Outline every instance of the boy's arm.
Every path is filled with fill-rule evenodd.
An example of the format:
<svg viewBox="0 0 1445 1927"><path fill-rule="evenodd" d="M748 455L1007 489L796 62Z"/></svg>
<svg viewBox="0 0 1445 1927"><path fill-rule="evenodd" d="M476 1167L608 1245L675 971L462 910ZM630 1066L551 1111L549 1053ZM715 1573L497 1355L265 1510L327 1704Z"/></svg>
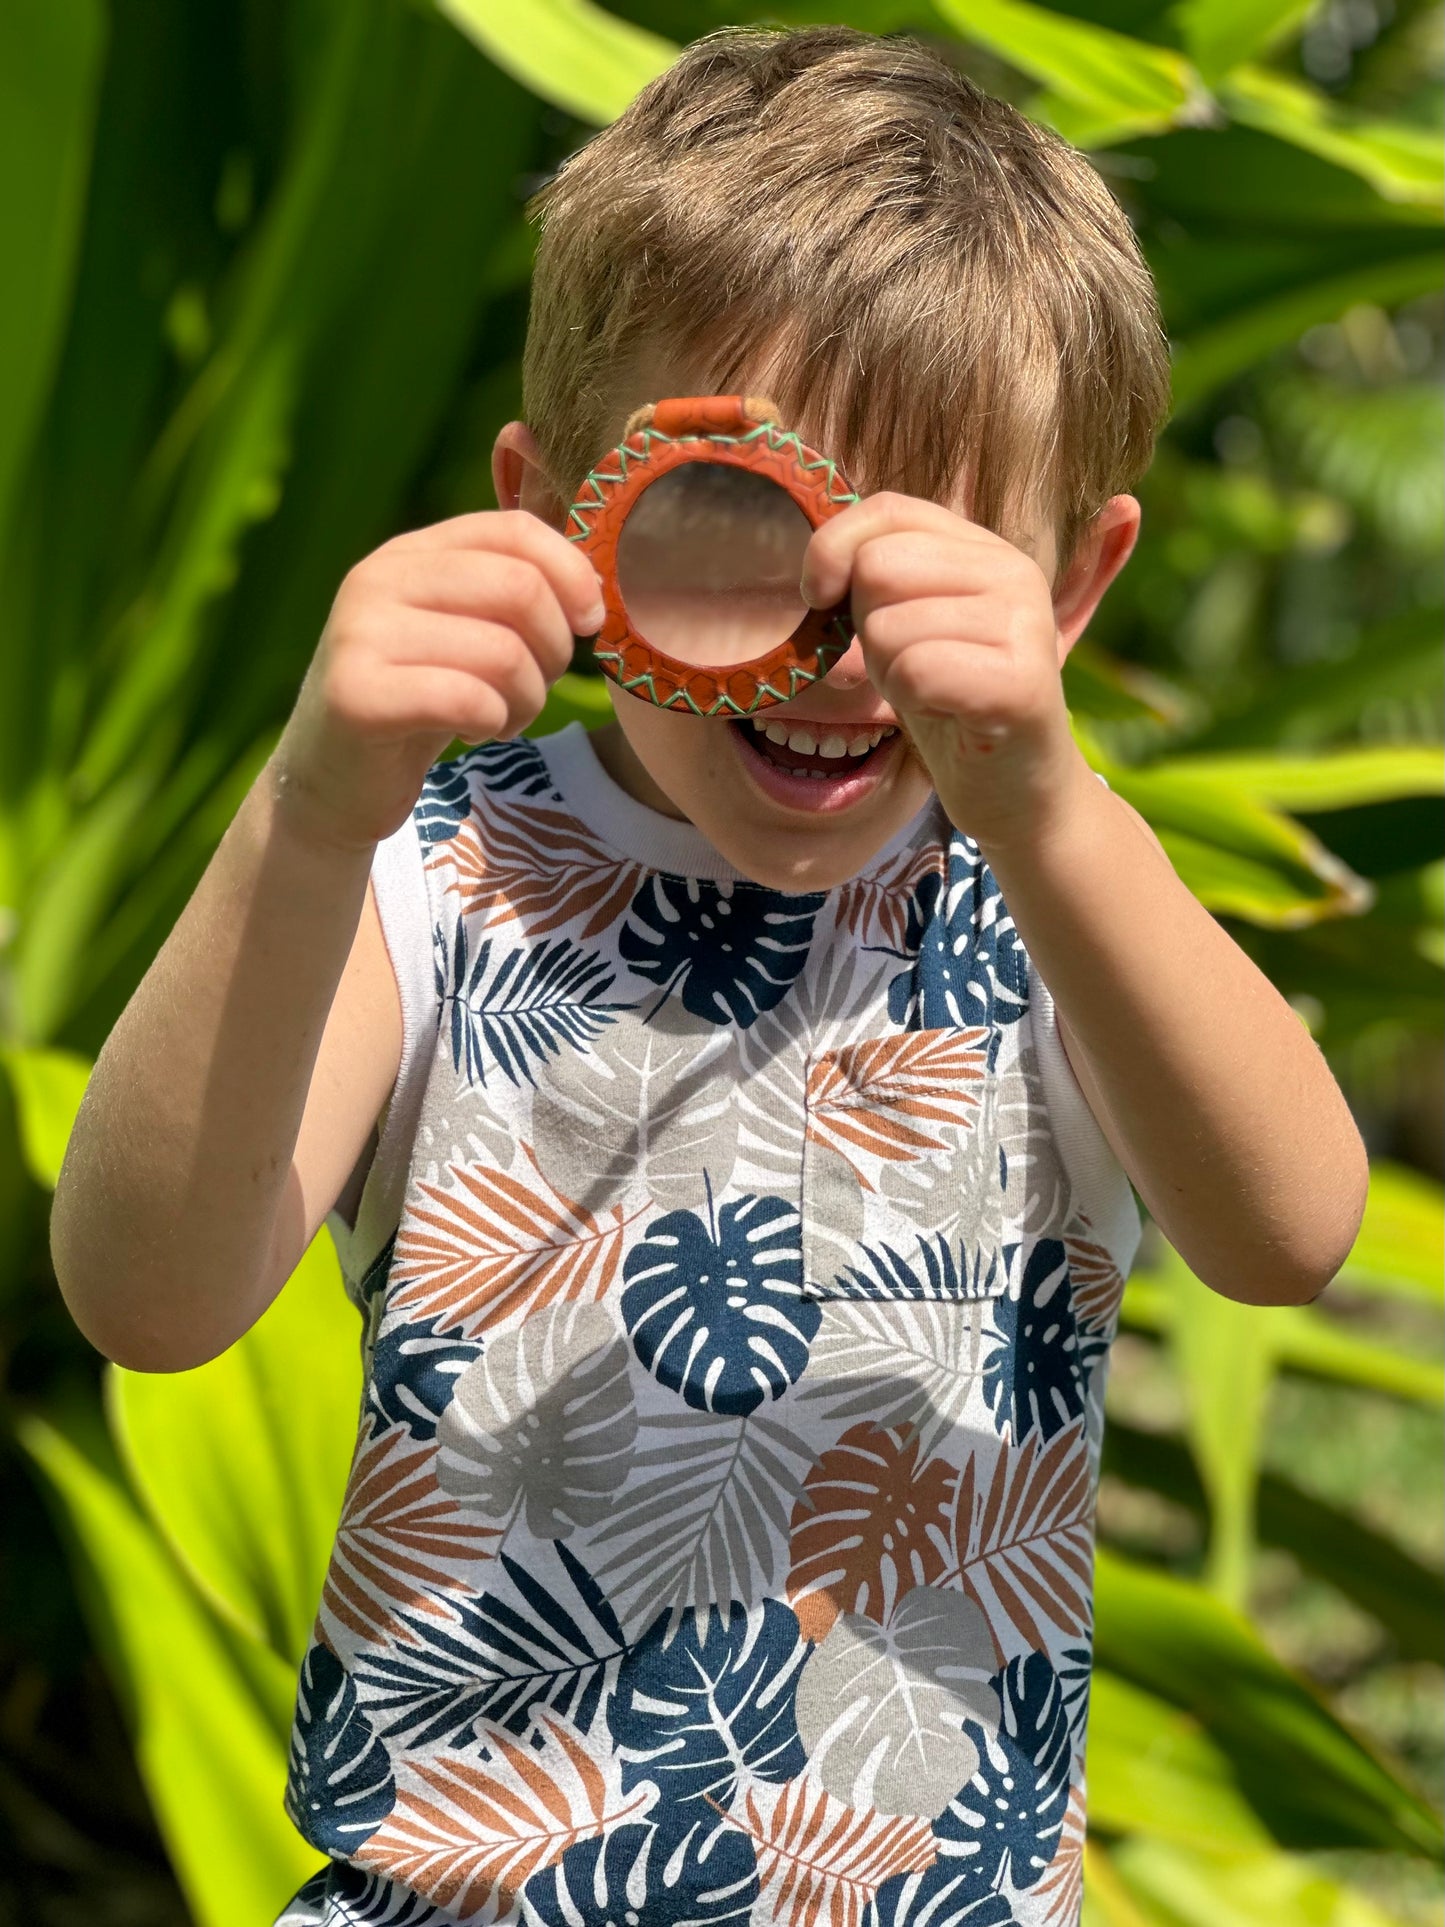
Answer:
<svg viewBox="0 0 1445 1927"><path fill-rule="evenodd" d="M406 820L430 764L454 736L474 741L520 733L542 708L548 685L570 664L573 633L591 633L602 621L597 577L581 551L533 515L515 512L466 516L389 542L347 576L282 741L233 822L180 921L120 1019L97 1064L63 1167L51 1223L59 1285L80 1328L108 1356L141 1370L186 1369L224 1350L265 1310L354 1168L397 1073L401 1043L399 999L367 884L376 844Z"/></svg>
<svg viewBox="0 0 1445 1927"><path fill-rule="evenodd" d="M1094 779L1072 739L1058 670L1132 546L1139 513L1131 497L1113 497L1088 528L1053 588L1037 564L1008 542L937 505L880 493L845 511L813 535L804 582L811 601L823 607L850 588L869 676L903 721L952 821L979 842L1030 954L1055 999L1070 1060L1105 1133L1158 1223L1194 1271L1222 1295L1257 1303L1301 1302L1318 1294L1343 1263L1359 1227L1369 1177L1365 1150L1325 1060L1287 1003L1180 881L1144 820Z"/></svg>

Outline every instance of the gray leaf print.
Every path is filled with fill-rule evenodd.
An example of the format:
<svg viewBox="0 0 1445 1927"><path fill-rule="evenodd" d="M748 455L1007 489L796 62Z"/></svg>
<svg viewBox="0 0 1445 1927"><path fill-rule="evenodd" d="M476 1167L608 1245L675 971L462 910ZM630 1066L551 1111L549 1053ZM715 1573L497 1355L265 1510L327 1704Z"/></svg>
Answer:
<svg viewBox="0 0 1445 1927"><path fill-rule="evenodd" d="M1001 1708L991 1679L996 1667L995 1645L982 1609L962 1592L919 1586L903 1596L886 1627L852 1613L841 1616L805 1665L797 1691L797 1720L813 1778L849 1807L935 1818L976 1771L980 1755L962 1723L976 1720L990 1733L997 1732Z"/></svg>
<svg viewBox="0 0 1445 1927"><path fill-rule="evenodd" d="M544 1175L558 1190L596 1212L640 1182L660 1210L698 1209L705 1195L704 1171L718 1193L731 1179L737 1144L735 1041L731 1033L690 1017L680 1005L670 1002L649 1022L634 1012L623 1012L588 1051L566 1053L552 1064L540 1082L533 1110L533 1144Z"/></svg>
<svg viewBox="0 0 1445 1927"><path fill-rule="evenodd" d="M540 1311L489 1345L483 1356L463 1373L437 1428L437 1479L445 1491L505 1527L523 1506L527 1528L536 1539L562 1539L607 1515L628 1473L638 1423L628 1376L629 1347L604 1308L591 1304L559 1304Z"/></svg>
<svg viewBox="0 0 1445 1927"><path fill-rule="evenodd" d="M849 1264L856 1261L858 1246L863 1240L865 1208L858 1172L830 1145L809 1141L804 1154L803 1213L804 1276L810 1283L825 1287Z"/></svg>
<svg viewBox="0 0 1445 1927"><path fill-rule="evenodd" d="M787 1427L757 1411L742 1418L691 1411L648 1418L642 1427L627 1492L618 1495L587 1540L587 1564L616 1610L630 1640L636 1637L663 1611L751 1602L779 1592L786 1568L789 1522L810 1459Z"/></svg>
<svg viewBox="0 0 1445 1927"><path fill-rule="evenodd" d="M980 1375L991 1342L983 1321L988 1302L932 1299L832 1298L820 1301L821 1321L810 1347L809 1369L796 1394L840 1426L865 1417L886 1428L910 1423L918 1429L925 1454L954 1426L962 1424L970 1392Z"/></svg>

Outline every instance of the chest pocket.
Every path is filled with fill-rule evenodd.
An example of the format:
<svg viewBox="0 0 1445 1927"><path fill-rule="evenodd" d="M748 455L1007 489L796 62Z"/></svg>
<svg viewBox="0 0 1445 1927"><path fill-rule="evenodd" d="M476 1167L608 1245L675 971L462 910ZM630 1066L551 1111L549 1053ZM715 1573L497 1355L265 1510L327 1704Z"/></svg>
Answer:
<svg viewBox="0 0 1445 1927"><path fill-rule="evenodd" d="M925 1299L964 1302L999 1296L1007 1289L1010 1251L1016 1247L1007 1192L1008 1172L999 1133L996 1034L991 1029L947 1027L860 1041L812 1057L808 1066L802 1191L804 1295L819 1298Z"/></svg>

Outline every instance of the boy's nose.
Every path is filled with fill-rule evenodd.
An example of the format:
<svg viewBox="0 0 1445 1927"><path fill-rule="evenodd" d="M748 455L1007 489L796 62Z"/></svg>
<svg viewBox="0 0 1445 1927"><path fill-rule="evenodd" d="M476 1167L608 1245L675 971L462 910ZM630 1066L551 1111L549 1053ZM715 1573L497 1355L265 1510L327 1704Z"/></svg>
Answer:
<svg viewBox="0 0 1445 1927"><path fill-rule="evenodd" d="M822 681L825 686L840 690L854 690L867 682L867 673L861 645L855 634L846 650L838 659Z"/></svg>

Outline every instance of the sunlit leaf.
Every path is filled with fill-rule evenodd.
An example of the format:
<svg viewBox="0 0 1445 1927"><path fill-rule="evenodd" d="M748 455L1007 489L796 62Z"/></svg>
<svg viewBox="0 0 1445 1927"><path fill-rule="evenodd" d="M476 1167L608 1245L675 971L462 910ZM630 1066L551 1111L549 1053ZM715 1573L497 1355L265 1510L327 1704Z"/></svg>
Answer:
<svg viewBox="0 0 1445 1927"><path fill-rule="evenodd" d="M1298 145L1332 163L1360 175L1383 197L1438 209L1445 198L1445 162L1437 133L1400 121L1373 121L1350 115L1317 90L1288 75L1256 68L1236 67L1222 87L1222 97L1232 116L1252 127Z"/></svg>
<svg viewBox="0 0 1445 1927"><path fill-rule="evenodd" d="M1140 1833L1203 1846L1216 1842L1255 1847L1269 1841L1269 1832L1241 1790L1230 1760L1197 1719L1175 1704L1123 1678L1105 1666L1097 1666L1091 1683L1088 1752L1090 1824L1106 1832Z"/></svg>
<svg viewBox="0 0 1445 1927"><path fill-rule="evenodd" d="M1269 50L1273 46L1291 36L1314 10L1318 0L1183 0L1172 11L1172 21L1180 33L1185 47L1205 78L1213 82L1232 68Z"/></svg>
<svg viewBox="0 0 1445 1927"><path fill-rule="evenodd" d="M124 1490L50 1424L32 1417L21 1424L21 1439L62 1502L93 1582L90 1596L102 1602L106 1639L118 1651L135 1709L137 1758L163 1837L198 1927L252 1927L271 1918L318 1862L282 1812L287 1749L269 1708L292 1691L291 1671L265 1649L251 1645L244 1662ZM247 1671L269 1676L263 1701L250 1686Z"/></svg>
<svg viewBox="0 0 1445 1927"><path fill-rule="evenodd" d="M1368 1200L1361 1229L1341 1275L1340 1283L1421 1298L1437 1304L1445 1299L1445 1194L1438 1182L1406 1166L1381 1159L1371 1159Z"/></svg>
<svg viewBox="0 0 1445 1927"><path fill-rule="evenodd" d="M1199 778L1283 809L1318 812L1409 796L1427 796L1445 792L1445 751L1430 746L1393 745L1320 750L1308 755L1284 753L1224 753L1170 757L1167 766L1168 781L1184 783Z"/></svg>
<svg viewBox="0 0 1445 1927"><path fill-rule="evenodd" d="M68 1051L0 1045L0 1063L8 1073L18 1116L22 1151L32 1178L47 1188L53 1188L59 1176L65 1150L92 1068L88 1059Z"/></svg>
<svg viewBox="0 0 1445 1927"><path fill-rule="evenodd" d="M1151 1909L1150 1917L1178 1927L1401 1927L1397 1917L1386 1913L1360 1893L1346 1888L1309 1862L1276 1851L1232 1852L1224 1842L1206 1842L1194 1847L1141 1837L1123 1844L1114 1853L1114 1863L1132 1897Z"/></svg>
<svg viewBox="0 0 1445 1927"><path fill-rule="evenodd" d="M541 97L585 121L601 126L618 116L641 89L671 65L680 50L672 43L585 0L435 0L437 8L501 67Z"/></svg>
<svg viewBox="0 0 1445 1927"><path fill-rule="evenodd" d="M183 1374L143 1374L113 1369L109 1402L114 1431L137 1489L172 1551L213 1607L233 1625L290 1663L300 1664L316 1613L331 1542L339 1516L360 1401L357 1312L346 1298L329 1234L321 1233L266 1314L217 1359Z"/></svg>

